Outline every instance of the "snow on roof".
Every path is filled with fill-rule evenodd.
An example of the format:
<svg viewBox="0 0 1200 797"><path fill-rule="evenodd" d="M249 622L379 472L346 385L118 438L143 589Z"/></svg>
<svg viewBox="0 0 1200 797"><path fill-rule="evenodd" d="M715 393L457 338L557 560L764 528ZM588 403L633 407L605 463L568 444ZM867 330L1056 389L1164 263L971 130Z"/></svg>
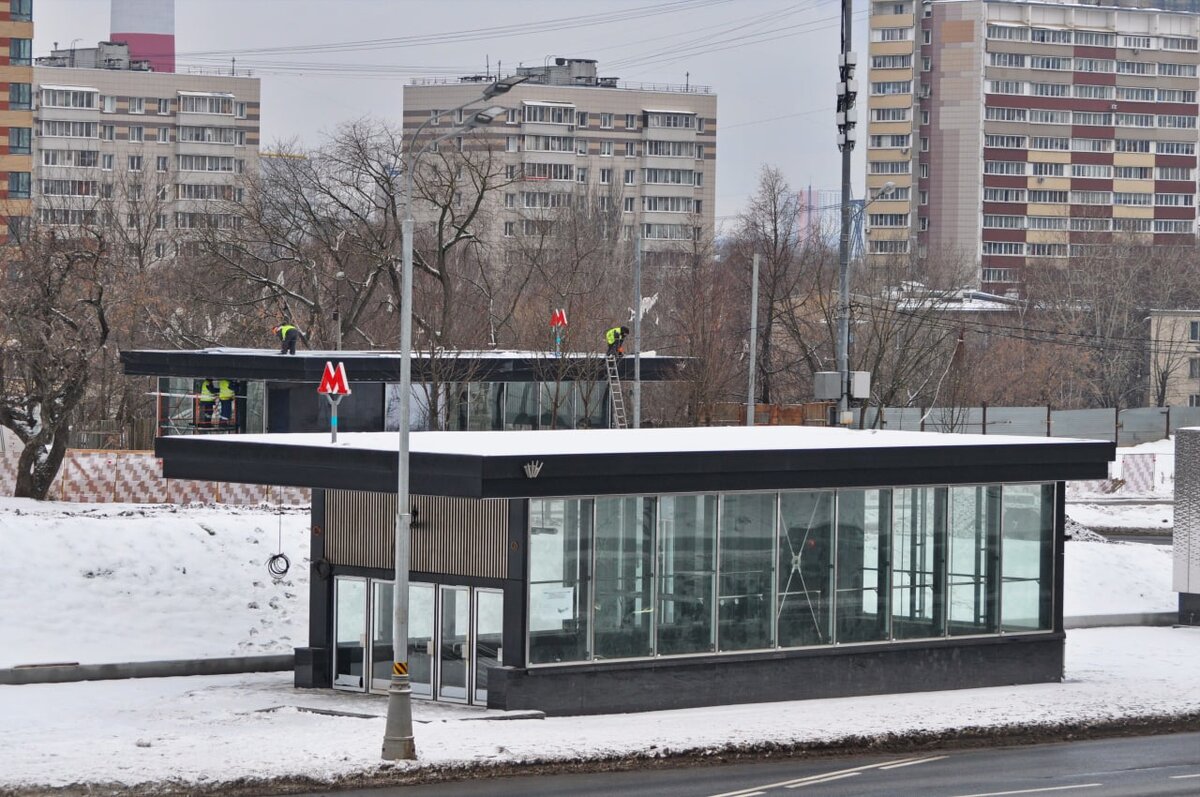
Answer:
<svg viewBox="0 0 1200 797"><path fill-rule="evenodd" d="M601 355L596 352L570 352L559 355L543 350L460 350L440 352L439 356L454 359L502 360L507 359L572 359L595 358ZM295 357L314 357L335 360L341 357L370 358L397 358L401 353L397 350L301 350L296 353ZM246 355L253 356L278 354L277 349L224 347L211 347L203 349L187 350L137 350L157 354ZM642 358L655 358L663 356L652 350L639 353ZM430 355L428 351L412 351L413 358L425 358Z"/></svg>
<svg viewBox="0 0 1200 797"><path fill-rule="evenodd" d="M799 426L735 427L632 429L433 432L415 432L410 435L411 453L482 456L540 456L814 450L963 446L1059 445L1098 441L1060 438L957 434L876 430L855 430ZM379 451L398 450L397 432L341 433L335 445L327 432L317 433L236 435L197 439L304 447L335 447Z"/></svg>

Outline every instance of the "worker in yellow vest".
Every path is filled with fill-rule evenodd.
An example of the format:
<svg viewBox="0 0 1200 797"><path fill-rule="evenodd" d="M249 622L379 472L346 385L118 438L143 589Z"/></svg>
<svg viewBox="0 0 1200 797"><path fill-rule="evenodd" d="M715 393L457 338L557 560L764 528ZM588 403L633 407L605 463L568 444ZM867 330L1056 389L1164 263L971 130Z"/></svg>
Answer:
<svg viewBox="0 0 1200 797"><path fill-rule="evenodd" d="M296 350L296 345L299 335L299 331L297 327L289 322L285 322L273 328L273 332L279 336L281 345L280 354L289 354L294 355Z"/></svg>
<svg viewBox="0 0 1200 797"><path fill-rule="evenodd" d="M232 409L233 401L236 396L236 393L229 379L220 379L218 382L218 396L220 403L220 421L223 423L229 422L232 418Z"/></svg>
<svg viewBox="0 0 1200 797"><path fill-rule="evenodd" d="M624 339L629 333L628 327L622 326L618 326L607 330L605 334L605 339L608 346L606 356L619 358L624 354L623 345Z"/></svg>
<svg viewBox="0 0 1200 797"><path fill-rule="evenodd" d="M199 404L199 417L197 421L197 426L211 426L216 397L213 381L205 377L201 383L198 396Z"/></svg>

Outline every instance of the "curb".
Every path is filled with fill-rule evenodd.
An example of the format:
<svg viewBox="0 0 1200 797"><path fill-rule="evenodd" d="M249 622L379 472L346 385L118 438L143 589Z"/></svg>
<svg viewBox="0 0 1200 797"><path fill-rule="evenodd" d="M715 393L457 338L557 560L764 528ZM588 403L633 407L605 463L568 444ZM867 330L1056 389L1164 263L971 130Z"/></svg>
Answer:
<svg viewBox="0 0 1200 797"><path fill-rule="evenodd" d="M173 660L96 664L58 664L21 666L0 670L0 685L21 685L121 679L238 674L261 672L288 671L294 669L294 654L267 655L186 660Z"/></svg>
<svg viewBox="0 0 1200 797"><path fill-rule="evenodd" d="M1180 623L1179 612L1175 611L1163 612L1118 614L1087 615L1063 618L1064 630L1126 626L1172 626Z"/></svg>

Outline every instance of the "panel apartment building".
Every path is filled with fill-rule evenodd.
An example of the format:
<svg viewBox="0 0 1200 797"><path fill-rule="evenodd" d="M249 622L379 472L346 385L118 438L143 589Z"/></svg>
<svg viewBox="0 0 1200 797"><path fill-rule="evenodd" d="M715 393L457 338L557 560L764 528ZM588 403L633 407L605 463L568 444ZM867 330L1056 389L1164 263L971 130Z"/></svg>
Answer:
<svg viewBox="0 0 1200 797"><path fill-rule="evenodd" d="M471 107L504 106L508 117L481 130L486 146L498 153L513 181L494 204L493 240L535 233L548 211L585 195L621 210L622 235L629 240L640 235L647 252L675 249L711 238L715 217L716 96L708 86L632 84L598 75L595 60L559 58L547 66L518 68L517 73L529 79L509 92ZM407 141L422 123L433 119L432 132L446 131L462 121L445 112L479 96L490 80L468 77L453 81L418 81L403 88L404 136Z"/></svg>
<svg viewBox="0 0 1200 797"><path fill-rule="evenodd" d="M1166 2L1121 2L1121 7L1050 2L1026 3L986 0L916 2L903 0L871 3L867 140L868 255L950 257L978 265L982 288L999 293L1019 291L1027 269L1063 265L1072 257L1102 257L1115 240L1157 245L1194 245L1196 229L1197 66L1200 61L1200 18L1189 4L1174 4L1181 12L1132 7ZM879 196L888 181L896 187Z"/></svg>
<svg viewBox="0 0 1200 797"><path fill-rule="evenodd" d="M8 87L8 98L0 97L0 127L7 129L7 140L0 139L0 209L4 222L0 229L0 240L7 238L9 226L18 227L29 217L32 177L32 135L33 125L32 102L32 43L33 37L32 0L3 0L0 4L0 41L6 42L6 51L0 48L0 84Z"/></svg>
<svg viewBox="0 0 1200 797"><path fill-rule="evenodd" d="M112 213L116 223L141 229L153 240L153 258L175 255L178 244L207 226L224 226L236 223L221 203L240 200L242 174L257 172L260 128L260 83L258 78L149 71L149 63L131 58L126 44L103 42L96 48L60 50L38 60L34 70L33 213L39 224L68 228L97 222L100 212Z"/></svg>

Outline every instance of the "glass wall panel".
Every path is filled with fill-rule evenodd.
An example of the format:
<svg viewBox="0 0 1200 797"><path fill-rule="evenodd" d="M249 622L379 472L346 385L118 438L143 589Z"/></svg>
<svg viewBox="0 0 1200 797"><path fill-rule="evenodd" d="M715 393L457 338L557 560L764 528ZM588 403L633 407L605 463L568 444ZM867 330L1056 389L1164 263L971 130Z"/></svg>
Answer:
<svg viewBox="0 0 1200 797"><path fill-rule="evenodd" d="M364 690L364 668L367 626L367 584L365 579L359 578L337 577L335 581L335 620L334 686Z"/></svg>
<svg viewBox="0 0 1200 797"><path fill-rule="evenodd" d="M574 406L575 392L573 382L556 381L540 383L540 429L572 429L574 424L575 410Z"/></svg>
<svg viewBox="0 0 1200 797"><path fill-rule="evenodd" d="M944 632L944 617L942 607L944 599L944 557L946 488L907 488L894 490L893 497L892 554L892 634L895 639L922 638L942 636Z"/></svg>
<svg viewBox="0 0 1200 797"><path fill-rule="evenodd" d="M950 635L995 633L998 629L997 579L996 567L999 560L997 547L1000 498L1000 487L981 486L949 487L949 510L948 621L947 630Z"/></svg>
<svg viewBox="0 0 1200 797"><path fill-rule="evenodd" d="M1051 629L1054 515L1054 485L1005 485L1003 489L1003 504L1001 558L1002 565L1001 608L1001 629L1008 631L1045 630Z"/></svg>
<svg viewBox="0 0 1200 797"><path fill-rule="evenodd" d="M603 382L576 382L577 391L576 420L577 428L608 428L608 413L609 403L607 385Z"/></svg>
<svg viewBox="0 0 1200 797"><path fill-rule="evenodd" d="M780 498L779 564L777 580L779 587L777 616L779 645L785 647L827 644L832 642L831 629L834 535L834 493L830 491L784 492Z"/></svg>
<svg viewBox="0 0 1200 797"><path fill-rule="evenodd" d="M713 619L716 557L717 497L713 495L697 496L669 496L660 498L658 552L658 603L657 649L660 655L707 652L715 650Z"/></svg>
<svg viewBox="0 0 1200 797"><path fill-rule="evenodd" d="M771 647L774 643L773 596L776 523L776 493L725 495L721 501L720 550L718 613L718 641L720 650L747 650Z"/></svg>
<svg viewBox="0 0 1200 797"><path fill-rule="evenodd" d="M433 693L432 680L433 671L432 662L434 646L435 590L433 584L415 583L410 582L409 591L408 661L412 694L417 696L432 697Z"/></svg>
<svg viewBox="0 0 1200 797"><path fill-rule="evenodd" d="M489 668L498 667L502 660L503 610L503 592L490 590L476 589L475 594L476 604L474 646L474 691L473 702L478 705L486 705L487 697Z"/></svg>
<svg viewBox="0 0 1200 797"><path fill-rule="evenodd" d="M837 553L836 629L838 643L882 641L890 638L888 568L890 533L891 490L845 490L837 492L837 516L838 520Z"/></svg>
<svg viewBox="0 0 1200 797"><path fill-rule="evenodd" d="M470 383L468 391L468 407L466 428L473 431L479 431L498 430L502 429L503 407L503 383Z"/></svg>
<svg viewBox="0 0 1200 797"><path fill-rule="evenodd" d="M589 578L592 501L584 499L531 499L529 503L530 523L529 536L529 660L531 664L558 662L583 661L588 659Z"/></svg>
<svg viewBox="0 0 1200 797"><path fill-rule="evenodd" d="M594 611L594 654L597 659L653 656L653 537L656 501L652 498L621 497L595 499Z"/></svg>
<svg viewBox="0 0 1200 797"><path fill-rule="evenodd" d="M536 384L527 382L510 382L505 384L505 392L504 430L528 430L536 428L537 418L537 399Z"/></svg>

